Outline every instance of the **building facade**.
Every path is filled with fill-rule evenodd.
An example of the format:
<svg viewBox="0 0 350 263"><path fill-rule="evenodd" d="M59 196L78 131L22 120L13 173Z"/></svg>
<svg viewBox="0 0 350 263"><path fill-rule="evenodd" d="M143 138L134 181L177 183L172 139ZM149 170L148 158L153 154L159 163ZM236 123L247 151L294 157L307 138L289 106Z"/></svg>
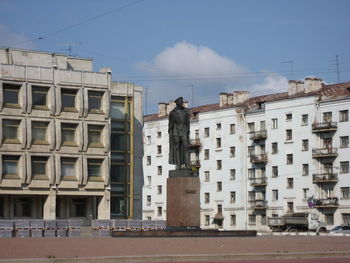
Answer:
<svg viewBox="0 0 350 263"><path fill-rule="evenodd" d="M201 228L221 228L229 230L255 229L261 231L268 231L267 218L279 216L292 212L301 212L314 213L327 224L327 228L350 222L350 184L349 163L350 159L349 136L350 82L325 86L319 78L307 78L303 81L290 81L288 92L250 98L248 92L238 91L232 94L220 93L220 103L191 108L191 124L190 141L192 169L198 171L201 183ZM168 152L167 115L174 105L160 102L158 114L146 116L144 127L144 156L143 219L166 219L166 182L168 171L175 168L168 164Z"/></svg>
<svg viewBox="0 0 350 263"><path fill-rule="evenodd" d="M142 88L129 83L112 82L111 70L106 68L94 73L91 59L72 57L60 54L14 49L0 49L0 154L1 158L0 193L0 218L33 218L54 219L81 218L87 223L92 219L127 218L140 217L141 202L139 193L142 179L141 164L139 160L142 153L142 147L134 147L134 142L141 136L142 116Z"/></svg>

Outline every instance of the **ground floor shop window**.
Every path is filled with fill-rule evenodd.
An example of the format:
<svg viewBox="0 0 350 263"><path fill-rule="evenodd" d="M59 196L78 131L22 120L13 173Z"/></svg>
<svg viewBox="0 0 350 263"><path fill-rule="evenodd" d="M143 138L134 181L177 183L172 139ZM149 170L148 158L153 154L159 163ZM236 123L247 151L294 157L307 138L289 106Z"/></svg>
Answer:
<svg viewBox="0 0 350 263"><path fill-rule="evenodd" d="M14 199L14 216L17 217L31 217L32 213L32 202L31 198L25 197L17 197L15 198Z"/></svg>
<svg viewBox="0 0 350 263"><path fill-rule="evenodd" d="M125 217L126 215L126 214L125 207L126 209L125 203L125 199L124 197L112 196L111 199L111 215L115 217Z"/></svg>
<svg viewBox="0 0 350 263"><path fill-rule="evenodd" d="M326 225L333 225L334 223L334 214L325 214L325 221Z"/></svg>
<svg viewBox="0 0 350 263"><path fill-rule="evenodd" d="M350 213L344 213L343 215L342 213L343 224L348 225L350 225Z"/></svg>
<svg viewBox="0 0 350 263"><path fill-rule="evenodd" d="M82 198L73 198L72 201L70 209L70 216L73 217L86 217L86 199Z"/></svg>

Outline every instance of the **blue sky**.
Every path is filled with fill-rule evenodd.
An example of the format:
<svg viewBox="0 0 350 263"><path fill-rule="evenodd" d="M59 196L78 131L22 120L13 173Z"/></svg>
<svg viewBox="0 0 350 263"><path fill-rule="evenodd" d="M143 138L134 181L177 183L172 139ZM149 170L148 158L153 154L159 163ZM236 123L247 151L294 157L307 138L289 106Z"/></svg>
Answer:
<svg viewBox="0 0 350 263"><path fill-rule="evenodd" d="M292 61L292 79L302 79L307 76L318 76L328 83L338 82L335 63L339 55L340 81L349 81L350 63L349 41L350 37L350 1L344 0L241 0L114 0L86 1L81 0L69 1L50 1L0 0L0 46L19 47L65 54L68 43L73 45L72 55L94 58L95 71L102 67L112 67L114 80L134 82L147 88L147 113L155 112L159 101L168 101L182 95L195 105L218 102L218 94L223 91L248 90L254 95L285 91L287 87L287 81L291 76L290 68L291 64L282 62ZM194 94L192 102L192 87Z"/></svg>

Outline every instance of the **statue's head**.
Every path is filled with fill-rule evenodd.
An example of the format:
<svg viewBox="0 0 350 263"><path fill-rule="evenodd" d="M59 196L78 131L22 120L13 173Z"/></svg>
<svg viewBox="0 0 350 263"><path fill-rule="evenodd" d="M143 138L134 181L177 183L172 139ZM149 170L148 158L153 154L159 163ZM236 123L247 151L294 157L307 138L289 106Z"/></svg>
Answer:
<svg viewBox="0 0 350 263"><path fill-rule="evenodd" d="M176 99L175 102L178 107L183 108L184 108L184 106L183 97L180 97Z"/></svg>

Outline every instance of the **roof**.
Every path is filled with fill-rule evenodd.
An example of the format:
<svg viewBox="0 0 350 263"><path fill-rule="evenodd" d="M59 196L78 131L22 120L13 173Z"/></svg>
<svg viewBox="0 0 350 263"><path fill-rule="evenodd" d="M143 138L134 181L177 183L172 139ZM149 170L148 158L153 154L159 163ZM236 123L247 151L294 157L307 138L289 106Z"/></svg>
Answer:
<svg viewBox="0 0 350 263"><path fill-rule="evenodd" d="M319 101L328 101L330 100L348 97L350 96L350 82L343 82L345 83L340 83L328 85L322 84L322 88L317 91L306 93L303 92L292 95L293 96L288 95L288 92L277 93L259 96L254 97L250 98L242 103L236 104L232 104L220 107L219 103L212 104L208 104L191 108L189 108L192 116L199 113L224 109L238 107L243 107L247 111L259 109L259 104L263 102L271 102L297 98L315 96L319 96ZM164 119L169 117L167 116L158 116L158 113L154 114L144 116L144 122Z"/></svg>

